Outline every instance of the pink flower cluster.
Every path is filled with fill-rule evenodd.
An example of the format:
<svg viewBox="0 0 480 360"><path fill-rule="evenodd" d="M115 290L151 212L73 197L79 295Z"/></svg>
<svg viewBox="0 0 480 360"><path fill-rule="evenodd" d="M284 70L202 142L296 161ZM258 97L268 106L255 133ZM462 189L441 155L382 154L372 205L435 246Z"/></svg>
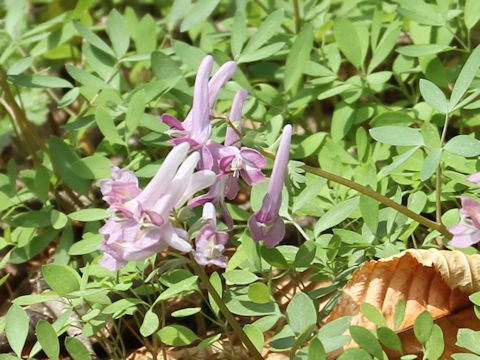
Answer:
<svg viewBox="0 0 480 360"><path fill-rule="evenodd" d="M160 251L166 250L169 246L183 252L192 252L195 259L201 265L213 264L225 268L227 259L223 254L224 247L228 240L228 233L217 230L215 205L219 205L223 211L225 222L229 228L233 229L233 220L225 204L225 198L231 200L236 197L240 188L239 181L240 177L249 185L260 183L265 179L262 169L268 164L262 154L256 150L241 146L240 125L243 105L248 94L244 89L237 92L233 101L229 119L235 128L227 128L224 144L219 144L211 139L212 130L210 119L212 109L221 88L231 77L236 69L236 62L230 61L221 66L214 76L210 79L214 61L212 56L207 56L202 61L196 76L192 109L183 122L168 114L161 115L160 119L170 126L171 142L174 146L155 176L142 191L138 186L138 180L133 171L112 167L112 179L101 181L100 185L104 200L110 205L109 211L112 215L100 230L105 239L99 249L105 252L99 263L109 269L114 270L120 269L129 261L142 260ZM267 192L264 198L262 208L249 219L248 224L254 241L264 240L267 247L272 247L282 240L285 232L285 225L278 214L289 155L292 127L288 124L284 129ZM206 222L197 235L194 250L189 239L189 234L182 228L174 225L170 220L172 210L180 207L197 192L208 187L209 191L188 201L190 207L204 205L203 217Z"/></svg>

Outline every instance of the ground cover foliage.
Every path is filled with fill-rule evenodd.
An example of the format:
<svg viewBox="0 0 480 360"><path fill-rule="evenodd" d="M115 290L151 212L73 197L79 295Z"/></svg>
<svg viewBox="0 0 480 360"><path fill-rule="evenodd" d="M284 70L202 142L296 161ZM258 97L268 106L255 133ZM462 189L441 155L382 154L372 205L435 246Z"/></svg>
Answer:
<svg viewBox="0 0 480 360"><path fill-rule="evenodd" d="M0 69L0 179L1 317L0 359L158 359L163 358L396 359L480 359L480 258L476 243L480 241L479 174L480 83L476 75L480 66L480 3L476 0L405 0L373 1L351 0L237 0L113 1L7 0L1 4Z"/></svg>

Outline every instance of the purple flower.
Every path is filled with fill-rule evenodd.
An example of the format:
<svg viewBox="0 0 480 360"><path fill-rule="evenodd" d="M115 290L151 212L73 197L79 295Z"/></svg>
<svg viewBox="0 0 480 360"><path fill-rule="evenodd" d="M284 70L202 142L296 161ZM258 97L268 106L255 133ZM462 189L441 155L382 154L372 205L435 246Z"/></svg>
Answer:
<svg viewBox="0 0 480 360"><path fill-rule="evenodd" d="M253 214L248 221L248 225L254 241L257 242L264 240L267 248L272 248L282 240L285 234L285 225L278 213L281 205L282 197L282 191L284 183L287 166L289 159L289 154L292 131L292 125L285 125L276 156L269 185L260 210Z"/></svg>
<svg viewBox="0 0 480 360"><path fill-rule="evenodd" d="M265 175L262 173L261 169L267 165L265 158L256 150L244 147L240 149L234 146L226 146L219 151L222 156L219 162L219 166L223 173L224 174L232 174L234 178L238 178L239 174L250 186L261 182L265 179Z"/></svg>
<svg viewBox="0 0 480 360"><path fill-rule="evenodd" d="M210 123L210 118L211 110L215 102L221 88L231 77L235 71L237 66L235 62L231 61L227 62L221 66L215 75L209 80L214 61L213 56L206 56L202 61L198 70L195 83L192 109L183 122L181 122L171 115L167 114L160 116L161 120L171 127L170 134L174 138L169 142L175 145L185 142L189 143L192 147L204 146L209 139L212 131Z"/></svg>
<svg viewBox="0 0 480 360"><path fill-rule="evenodd" d="M228 240L228 233L216 230L216 219L215 208L212 203L205 203L202 217L209 222L201 228L196 238L196 248L193 252L193 255L198 264L205 266L211 264L224 268L226 267L228 258L224 255L223 257L224 247Z"/></svg>
<svg viewBox="0 0 480 360"><path fill-rule="evenodd" d="M181 251L188 252L192 250L187 231L174 227L168 219L173 208L177 208L196 192L211 185L216 179L215 174L208 170L194 171L200 157L199 152L194 152L183 161L189 150L190 146L186 143L176 147L169 153L164 162L154 177L145 188L129 201L112 203L109 209L112 216L99 231L106 238L99 248L106 254L98 263L112 270L117 270L123 267L129 261L135 261L142 260L170 246ZM111 178L111 187L115 187L115 178Z"/></svg>
<svg viewBox="0 0 480 360"><path fill-rule="evenodd" d="M234 98L232 104L231 110L229 118L230 122L236 127L237 131L241 131L241 127L242 111L244 103L248 95L248 91L245 89L241 89L236 93ZM227 127L224 144L227 146L233 145L240 148L240 138L235 130L229 126Z"/></svg>
<svg viewBox="0 0 480 360"><path fill-rule="evenodd" d="M453 238L449 241L448 245L460 248L468 247L476 243L480 242L480 204L475 200L463 196L461 199L462 206L460 210L460 222L453 226L448 227L448 230L453 234Z"/></svg>
<svg viewBox="0 0 480 360"><path fill-rule="evenodd" d="M202 161L201 168L215 171L218 175L218 179L211 187L208 193L197 197L191 200L188 205L193 207L210 202L214 204L219 204L225 217L225 222L230 229L233 229L233 220L225 204L225 197L231 200L237 196L240 187L238 181L239 169L248 183L256 183L264 180L264 176L257 167L264 167L264 158L257 151L246 148L239 150L241 144L239 136L232 128L228 127L225 139L225 146L210 140L206 144L202 149ZM242 113L242 108L248 94L247 90L243 89L237 92L233 101L229 119L239 129ZM245 155L246 161L239 157L242 162L238 168L232 168L232 164L237 156L242 150ZM253 159L251 169L250 166L250 159ZM259 155L261 159L257 160Z"/></svg>
<svg viewBox="0 0 480 360"><path fill-rule="evenodd" d="M100 181L100 188L103 195L103 200L107 202L110 205L117 203L124 203L138 195L141 191L138 185L138 180L135 174L131 170L125 169L121 169L116 166L111 166L111 179L104 180Z"/></svg>

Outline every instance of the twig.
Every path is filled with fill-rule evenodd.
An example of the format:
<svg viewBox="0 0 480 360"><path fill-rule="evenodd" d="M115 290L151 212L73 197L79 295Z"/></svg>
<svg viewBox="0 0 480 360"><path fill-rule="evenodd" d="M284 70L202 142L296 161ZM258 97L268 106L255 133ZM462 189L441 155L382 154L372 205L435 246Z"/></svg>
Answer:
<svg viewBox="0 0 480 360"><path fill-rule="evenodd" d="M255 347L254 345L245 333L240 325L233 315L227 307L220 296L214 288L209 279L203 267L198 265L195 261L191 255L191 265L197 274L209 293L212 297L218 306L220 310L225 317L231 327L236 334L247 348L251 355L253 359L258 360L263 360L262 356Z"/></svg>
<svg viewBox="0 0 480 360"><path fill-rule="evenodd" d="M305 165L301 168L310 173L320 176L348 187L369 196L382 203L396 210L423 225L427 227L438 231L448 239L451 239L453 236L443 224L432 221L423 216L416 213L404 206L379 193L359 184L347 179L320 169Z"/></svg>

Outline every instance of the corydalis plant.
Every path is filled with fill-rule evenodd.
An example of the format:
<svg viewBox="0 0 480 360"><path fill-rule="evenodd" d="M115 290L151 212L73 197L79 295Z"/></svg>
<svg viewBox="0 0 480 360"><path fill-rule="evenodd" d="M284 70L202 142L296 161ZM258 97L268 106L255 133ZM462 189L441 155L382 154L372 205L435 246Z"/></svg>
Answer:
<svg viewBox="0 0 480 360"><path fill-rule="evenodd" d="M112 172L112 179L101 182L101 188L104 200L108 202L110 206L108 210L112 215L99 231L105 238L99 249L104 252L104 256L99 260L100 264L111 270L117 270L125 266L128 261L134 261L143 260L160 251L166 250L168 246L181 251L188 252L192 250L188 234L184 229L174 226L170 219L171 211L180 206L196 192L211 185L215 180L215 174L209 170L194 171L200 158L198 151L193 153L185 159L190 147L187 142L174 148L168 155L159 170L142 192L138 187L136 177L131 171L114 168Z"/></svg>
<svg viewBox="0 0 480 360"><path fill-rule="evenodd" d="M282 200L282 193L289 157L292 129L291 124L284 127L280 143L276 156L271 177L267 191L264 197L261 209L251 216L248 223L254 242L258 242L263 240L267 248L272 248L282 240L285 234L285 226L283 220L279 215L279 211Z"/></svg>
<svg viewBox="0 0 480 360"><path fill-rule="evenodd" d="M261 170L266 166L266 159L256 150L241 146L241 139L238 135L243 105L249 92L244 89L237 92L234 98L229 118L231 124L239 124L235 130L229 127L223 145L210 139L212 131L210 120L212 109L221 88L230 78L236 69L236 63L232 61L223 64L214 76L209 80L213 64L213 57L207 55L201 62L195 81L193 104L192 109L183 122L168 114L163 115L159 118L171 127L170 134L174 138L169 142L176 144L187 142L200 152L201 158L198 168L213 170L217 175L217 179L206 194L197 197L191 200L187 205L194 207L208 203L212 203L221 207L225 218L225 222L229 228L233 230L233 220L225 204L225 198L232 200L237 196L239 189L239 180L240 176L249 185L254 185L264 180L265 177Z"/></svg>

